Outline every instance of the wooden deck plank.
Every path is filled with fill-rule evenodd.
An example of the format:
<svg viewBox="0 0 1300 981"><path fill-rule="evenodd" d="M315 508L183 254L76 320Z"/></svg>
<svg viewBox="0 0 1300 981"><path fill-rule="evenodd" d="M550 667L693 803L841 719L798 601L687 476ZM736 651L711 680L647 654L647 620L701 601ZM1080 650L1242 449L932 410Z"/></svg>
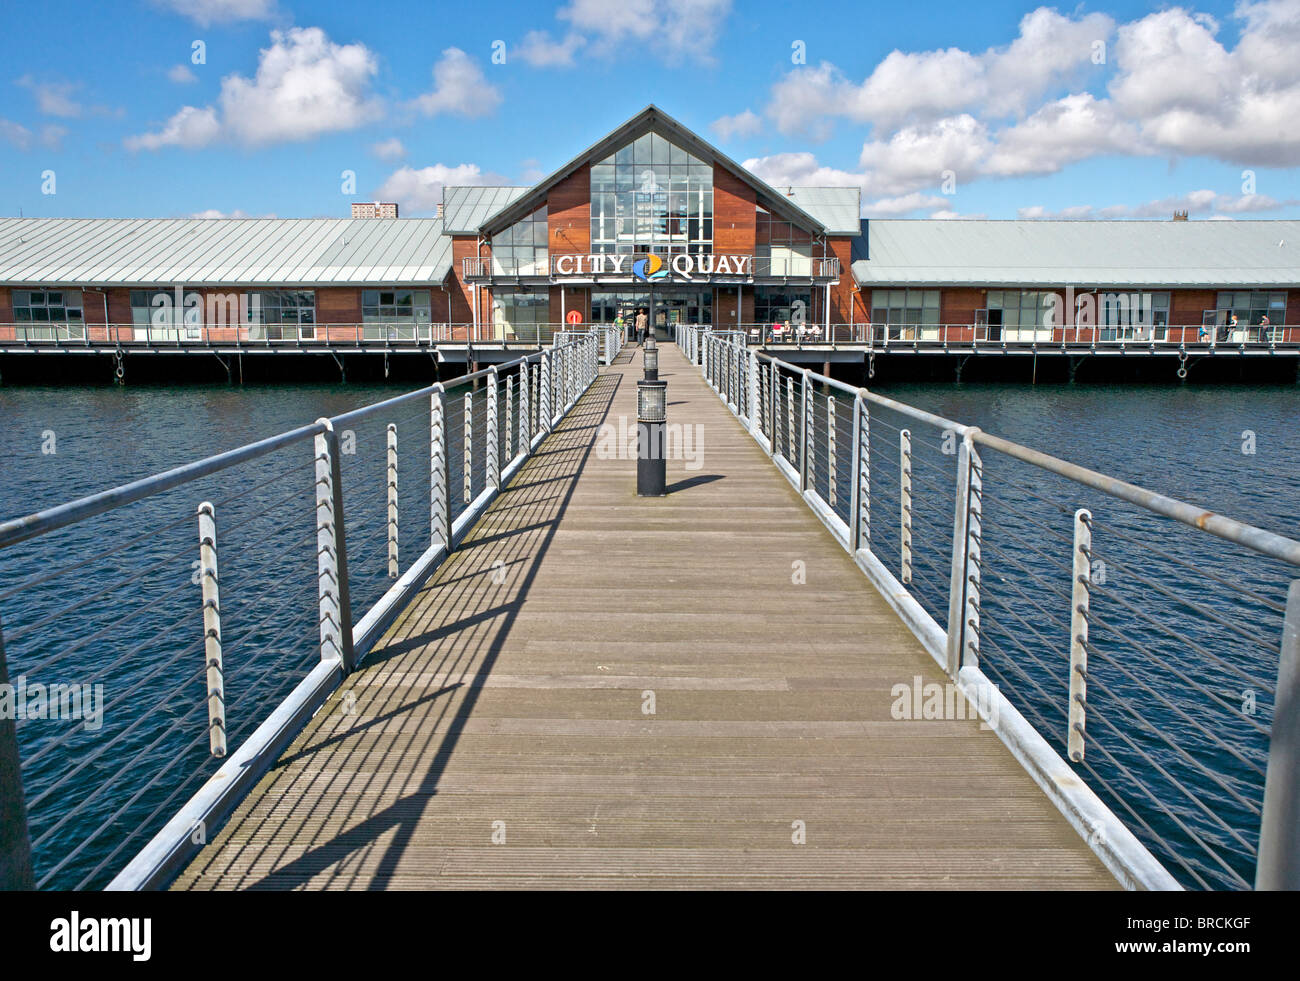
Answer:
<svg viewBox="0 0 1300 981"><path fill-rule="evenodd" d="M1115 888L1114 880L992 733L972 720L894 720L892 686L945 681L942 673L680 353L664 345L660 373L668 383L670 421L701 427L702 468L669 460L670 497L654 500L635 497L635 460L603 457L596 449L601 424L634 423L639 357L622 357L602 375L398 620L361 669L350 677L176 883L176 888L356 889L511 888ZM806 843L792 842L792 822L804 822ZM796 561L806 566L806 585L791 581ZM643 713L646 692L654 692L654 715Z"/></svg>

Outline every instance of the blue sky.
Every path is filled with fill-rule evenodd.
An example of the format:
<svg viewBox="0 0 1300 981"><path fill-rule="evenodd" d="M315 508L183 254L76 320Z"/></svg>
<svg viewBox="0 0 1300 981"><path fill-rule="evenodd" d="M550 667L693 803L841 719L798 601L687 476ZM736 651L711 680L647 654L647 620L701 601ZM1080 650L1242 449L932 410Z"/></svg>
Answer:
<svg viewBox="0 0 1300 981"><path fill-rule="evenodd" d="M858 185L868 217L1164 217L1180 206L1197 218L1300 217L1300 0L1158 6L1122 3L1056 8L1024 3L899 4L750 2L739 0L568 0L545 3L295 3L291 0L125 0L114 6L50 2L6 9L0 45L0 164L4 195L0 214L33 216L346 215L351 200L399 199L406 215L430 214L444 183L532 183L652 101L772 183ZM356 196L345 194L343 172L354 171Z"/></svg>

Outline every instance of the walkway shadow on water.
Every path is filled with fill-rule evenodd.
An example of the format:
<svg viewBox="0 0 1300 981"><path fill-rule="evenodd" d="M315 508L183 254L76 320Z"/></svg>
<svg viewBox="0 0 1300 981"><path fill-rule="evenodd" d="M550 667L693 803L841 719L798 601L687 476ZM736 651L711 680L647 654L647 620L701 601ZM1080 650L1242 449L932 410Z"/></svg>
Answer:
<svg viewBox="0 0 1300 981"><path fill-rule="evenodd" d="M252 889L347 887L380 890L387 888L411 843L429 799L436 794L442 776L519 613L561 521L619 387L619 375L602 375L544 444L546 450L530 459L453 555L423 588L396 624L386 643L373 652L320 712L320 720L274 768L253 811L233 819L243 843L220 842L191 867L200 876L217 874L219 886ZM311 829L295 833L305 816L279 804L312 799ZM316 840L301 851L303 832ZM280 864L290 850L299 854Z"/></svg>

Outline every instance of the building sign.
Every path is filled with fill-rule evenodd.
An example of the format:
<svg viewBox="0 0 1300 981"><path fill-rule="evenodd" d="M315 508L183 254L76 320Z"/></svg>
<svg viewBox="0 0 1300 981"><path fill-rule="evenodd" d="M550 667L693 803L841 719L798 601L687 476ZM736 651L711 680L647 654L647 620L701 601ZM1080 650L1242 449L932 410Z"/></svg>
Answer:
<svg viewBox="0 0 1300 981"><path fill-rule="evenodd" d="M754 257L749 255L727 255L679 253L667 256L652 253L637 257L627 253L617 254L602 253L586 255L577 254L555 255L551 256L551 271L553 279L609 277L625 277L643 282L674 281L688 282L713 277L752 277L754 269Z"/></svg>

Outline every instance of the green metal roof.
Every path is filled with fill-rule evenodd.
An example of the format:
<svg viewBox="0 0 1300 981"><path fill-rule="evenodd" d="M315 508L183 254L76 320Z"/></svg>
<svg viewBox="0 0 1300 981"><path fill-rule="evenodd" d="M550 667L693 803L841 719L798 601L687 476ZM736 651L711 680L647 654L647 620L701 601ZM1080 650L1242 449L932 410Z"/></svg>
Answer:
<svg viewBox="0 0 1300 981"><path fill-rule="evenodd" d="M453 186L443 188L442 215L445 232L449 234L476 234L481 226L491 217L529 191L529 187L491 186Z"/></svg>
<svg viewBox="0 0 1300 981"><path fill-rule="evenodd" d="M872 219L855 248L852 271L859 285L1017 287L1091 285L1187 288L1216 286L1277 287L1300 285L1300 220L1201 220L1197 221L1107 220L940 220Z"/></svg>
<svg viewBox="0 0 1300 981"><path fill-rule="evenodd" d="M451 242L438 219L7 219L0 219L0 284L25 285L147 286L173 282L189 285L368 285L441 283L451 269Z"/></svg>
<svg viewBox="0 0 1300 981"><path fill-rule="evenodd" d="M776 189L785 192L787 197L803 210L822 223L828 234L837 235L857 236L861 234L861 191L855 187L787 187Z"/></svg>

